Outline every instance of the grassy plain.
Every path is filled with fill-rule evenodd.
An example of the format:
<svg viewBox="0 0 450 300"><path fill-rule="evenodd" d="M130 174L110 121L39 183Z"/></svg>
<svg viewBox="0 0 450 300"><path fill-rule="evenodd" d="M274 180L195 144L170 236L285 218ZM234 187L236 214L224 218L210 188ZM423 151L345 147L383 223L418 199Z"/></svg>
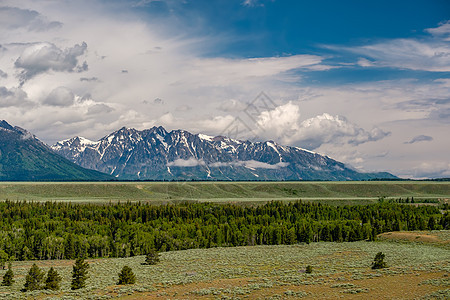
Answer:
<svg viewBox="0 0 450 300"><path fill-rule="evenodd" d="M155 266L143 266L144 257L93 259L89 261L91 268L87 288L76 291L70 291L72 260L37 261L38 266L47 271L53 265L63 278L62 289L57 292L44 291L20 292L25 280L25 276L34 261L13 262L16 283L11 287L0 287L0 299L108 299L112 298L133 299L323 299L450 299L450 231L435 231L431 232L398 232L381 234L378 242L329 243L325 242L307 244L224 248L197 249L161 253L161 263ZM0 200L69 201L74 203L97 202L138 201L158 204L183 201L228 202L249 204L262 203L272 200L292 200L319 201L334 205L375 203L379 197L394 198L437 199L446 203L450 197L450 182L396 182L176 182L172 183L154 182L82 182L66 183L6 182L0 183ZM130 265L137 277L136 285L116 286L119 272L124 265ZM375 254L380 251L386 254L387 269L371 270L370 266ZM308 275L304 272L307 265L313 266L313 273ZM7 270L0 270L1 278Z"/></svg>
<svg viewBox="0 0 450 300"><path fill-rule="evenodd" d="M0 287L0 299L108 299L112 298L133 299L330 299L342 298L349 299L450 299L450 252L448 247L442 245L449 242L450 231L432 232L412 232L416 236L433 236L434 243L400 241L394 237L375 242L332 243L326 242L292 245L199 249L161 253L161 262L154 266L142 265L143 256L89 260L90 266L88 284L86 288L76 291L70 291L70 278L72 261L37 261L38 266L47 271L52 265L63 277L62 289L58 292L40 291L23 293L19 291L23 286L25 276L32 263L31 261L17 262L13 264L16 281L12 287ZM116 285L119 272L124 265L131 266L138 280L135 285L123 286ZM375 254L380 251L385 252L388 268L380 270L371 270L370 266ZM303 271L308 264L313 268L313 274L307 274ZM0 271L1 276L6 271Z"/></svg>
<svg viewBox="0 0 450 300"><path fill-rule="evenodd" d="M379 197L393 198L406 197L422 200L426 199L447 201L450 197L450 182L421 182L405 181L381 182L372 181L368 182L169 182L57 182L0 182L0 200L59 201L70 201L80 203L86 202L133 201L152 202L156 204L183 201L222 202L238 202L245 203L264 202L272 200L298 200L326 202L330 204L368 204L376 202Z"/></svg>

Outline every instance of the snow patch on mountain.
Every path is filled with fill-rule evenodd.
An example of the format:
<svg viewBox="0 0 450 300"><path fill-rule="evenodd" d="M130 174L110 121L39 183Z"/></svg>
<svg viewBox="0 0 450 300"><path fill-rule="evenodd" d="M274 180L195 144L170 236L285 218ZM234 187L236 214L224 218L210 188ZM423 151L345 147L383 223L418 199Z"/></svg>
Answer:
<svg viewBox="0 0 450 300"><path fill-rule="evenodd" d="M51 147L54 151L83 167L100 171L122 179L187 180L193 179L200 180L259 180L325 180L370 179L374 176L358 172L330 158L302 148L279 145L272 141L262 142L241 141L222 136L214 137L202 134L195 134L182 130L175 130L168 132L162 127L155 127L141 131L124 127L94 142L81 137L77 137L59 142Z"/></svg>

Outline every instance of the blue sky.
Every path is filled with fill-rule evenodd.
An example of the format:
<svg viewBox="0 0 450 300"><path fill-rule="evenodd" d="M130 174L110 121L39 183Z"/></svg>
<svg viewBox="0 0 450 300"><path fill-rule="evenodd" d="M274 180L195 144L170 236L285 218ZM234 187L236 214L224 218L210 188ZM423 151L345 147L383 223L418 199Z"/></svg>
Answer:
<svg viewBox="0 0 450 300"><path fill-rule="evenodd" d="M206 35L227 34L239 38L213 50L208 54L235 57L246 57L283 55L301 53L313 53L322 52L321 45L355 45L372 40L426 36L422 30L435 26L449 17L450 4L447 0L417 1L340 1L326 0L312 1L250 1L248 5L241 1L199 1L144 1L134 6L134 10L143 14L143 18L156 18L163 22L167 17L179 23L173 34L184 33Z"/></svg>
<svg viewBox="0 0 450 300"><path fill-rule="evenodd" d="M364 171L389 171L399 176L415 178L450 177L449 139L450 91L450 2L434 0L422 1L342 1L222 0L217 1L161 0L22 0L0 0L0 118L28 129L48 144L77 135L95 140L123 126L141 129L162 125L169 130L181 128L195 133L220 134L238 118L252 131L239 138L268 140L309 149L327 155ZM271 99L271 104L250 119L245 113L246 106L264 91Z"/></svg>

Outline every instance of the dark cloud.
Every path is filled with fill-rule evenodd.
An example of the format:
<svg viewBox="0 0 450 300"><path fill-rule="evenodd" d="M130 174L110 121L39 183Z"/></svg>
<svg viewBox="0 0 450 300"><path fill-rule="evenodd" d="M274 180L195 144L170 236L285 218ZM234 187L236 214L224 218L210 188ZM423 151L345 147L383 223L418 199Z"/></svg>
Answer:
<svg viewBox="0 0 450 300"><path fill-rule="evenodd" d="M109 105L101 104L96 104L90 107L89 106L88 113L86 114L91 115L102 114L112 112L114 109L108 106Z"/></svg>
<svg viewBox="0 0 450 300"><path fill-rule="evenodd" d="M28 100L28 96L26 92L19 88L13 88L9 89L5 87L0 87L0 107L14 107L12 106L19 107L28 106L32 103Z"/></svg>
<svg viewBox="0 0 450 300"><path fill-rule="evenodd" d="M89 93L87 93L83 95L80 100L83 101L91 100L93 99L91 94Z"/></svg>
<svg viewBox="0 0 450 300"><path fill-rule="evenodd" d="M164 103L164 101L160 98L155 98L153 101L145 100L142 101L142 103L147 105L148 104L163 105Z"/></svg>
<svg viewBox="0 0 450 300"><path fill-rule="evenodd" d="M128 73L128 70L122 70L121 73L125 73L124 74Z"/></svg>
<svg viewBox="0 0 450 300"><path fill-rule="evenodd" d="M443 107L445 108L436 109L430 112L429 117L430 119L440 121L438 122L450 123L450 107Z"/></svg>
<svg viewBox="0 0 450 300"><path fill-rule="evenodd" d="M0 27L8 29L15 29L24 27L31 31L43 31L58 28L62 26L62 23L59 22L49 21L43 16L36 11L32 10L25 9L21 9L16 7L0 7Z"/></svg>
<svg viewBox="0 0 450 300"><path fill-rule="evenodd" d="M75 96L71 90L65 87L58 87L51 92L43 102L43 104L49 105L52 106L56 106L65 107L70 106L74 103L75 97Z"/></svg>
<svg viewBox="0 0 450 300"><path fill-rule="evenodd" d="M0 69L0 78L7 78L8 77L7 73L6 73Z"/></svg>
<svg viewBox="0 0 450 300"><path fill-rule="evenodd" d="M15 62L15 67L23 69L20 75L20 79L22 84L29 79L37 75L38 74L46 72L50 70L64 72L79 72L87 70L88 66L85 61L82 65L78 65L78 57L84 54L87 48L87 44L84 41L81 45L77 44L70 48L61 49L50 43L37 43L29 45Z"/></svg>
<svg viewBox="0 0 450 300"><path fill-rule="evenodd" d="M402 110L420 110L427 109L433 106L447 105L450 104L450 98L442 98L434 99L436 98L431 98L429 99L422 99L405 101L395 104L395 108Z"/></svg>
<svg viewBox="0 0 450 300"><path fill-rule="evenodd" d="M433 138L431 136L423 135L419 135L414 137L409 141L404 143L407 144L412 144L417 142L428 141L433 141Z"/></svg>
<svg viewBox="0 0 450 300"><path fill-rule="evenodd" d="M86 61L84 61L82 65L78 65L75 70L76 72L80 73L88 70L88 65Z"/></svg>
<svg viewBox="0 0 450 300"><path fill-rule="evenodd" d="M91 77L89 78L84 77L80 78L80 81L84 82L82 81L91 82L98 81L100 80L96 77Z"/></svg>

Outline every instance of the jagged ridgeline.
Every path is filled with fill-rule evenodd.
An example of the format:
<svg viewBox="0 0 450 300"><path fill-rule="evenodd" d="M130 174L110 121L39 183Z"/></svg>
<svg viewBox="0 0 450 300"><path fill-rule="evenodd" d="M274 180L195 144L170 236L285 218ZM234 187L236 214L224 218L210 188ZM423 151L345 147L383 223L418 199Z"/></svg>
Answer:
<svg viewBox="0 0 450 300"><path fill-rule="evenodd" d="M40 141L31 133L17 126L13 127L5 121L0 120L0 180L17 181L35 181L39 180L43 181L58 180L107 180L112 178L110 176L93 170L85 169L54 153L49 147Z"/></svg>
<svg viewBox="0 0 450 300"><path fill-rule="evenodd" d="M199 248L259 245L295 244L300 242L373 240L378 233L391 231L406 230L450 229L450 216L448 212L442 214L437 206L413 206L391 203L382 203L360 206L332 206L313 203L296 202L292 203L270 202L264 205L247 207L230 204L223 205L208 203L186 203L155 206L148 204L132 203L97 205L93 204L89 205L51 202L41 203L0 201L0 221L3 229L0 233L0 251L19 260L40 259L72 259L78 257L124 257L147 254L152 249L163 251Z"/></svg>
<svg viewBox="0 0 450 300"><path fill-rule="evenodd" d="M124 127L94 142L81 137L76 137L56 143L51 148L57 153L83 167L103 172L123 180L147 179L152 180L347 180L392 179L397 178L390 173L362 173L348 167L344 164L325 156L300 148L280 145L272 141L260 142L243 141L221 136L214 137L201 134L195 134L182 130L167 131L162 127L155 127L141 131Z"/></svg>

